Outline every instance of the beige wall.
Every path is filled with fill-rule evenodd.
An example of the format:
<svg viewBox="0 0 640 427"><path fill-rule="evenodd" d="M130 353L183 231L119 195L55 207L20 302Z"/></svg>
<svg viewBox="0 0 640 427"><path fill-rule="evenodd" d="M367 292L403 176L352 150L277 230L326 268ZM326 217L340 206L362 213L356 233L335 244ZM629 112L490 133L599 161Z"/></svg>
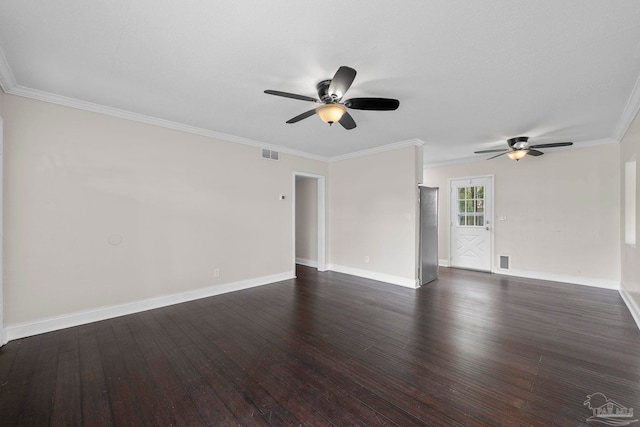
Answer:
<svg viewBox="0 0 640 427"><path fill-rule="evenodd" d="M640 307L640 253L638 235L638 230L640 230L640 209L638 209L638 201L640 201L640 175L636 169L636 245L632 246L625 243L624 239L625 231L621 226L621 246L622 260L621 265L622 285L633 299L637 307ZM626 162L636 160L636 167L640 161L640 115L635 118L623 139L621 143L620 162L622 188L621 189L621 202L620 206L621 218L621 223L624 227L625 219L624 181L625 183L624 170L624 166ZM640 327L640 318L638 321Z"/></svg>
<svg viewBox="0 0 640 427"><path fill-rule="evenodd" d="M292 171L327 176L327 250L329 267L393 282L412 283L416 277L417 182L421 179L419 148L412 146L328 164L283 153L279 162L261 160L259 148L204 137L0 93L0 113L4 119L5 239L4 313L6 326L241 281L292 272L293 242ZM495 216L507 216L509 220L495 223L495 254L510 254L513 269L620 282L621 250L623 283L633 294L639 293L638 252L620 243L621 162L638 151L639 129L636 121L621 144L550 151L548 155L517 162L500 159L424 169L424 184L447 189L449 177L495 174ZM448 228L440 228L440 259L448 259ZM447 191L441 191L441 218L448 218Z"/></svg>
<svg viewBox="0 0 640 427"><path fill-rule="evenodd" d="M292 196L292 171L327 175L326 163L283 154L280 161L261 160L259 148L227 142L4 94L5 154L5 326L82 311L291 271L293 257ZM214 277L215 268L220 269L220 277Z"/></svg>
<svg viewBox="0 0 640 427"><path fill-rule="evenodd" d="M338 266L356 269L361 272L378 273L391 280L396 278L415 283L416 273L416 221L417 189L416 158L419 150L415 145L386 152L330 163L329 238L329 263L332 269ZM367 264L365 256L370 260Z"/></svg>
<svg viewBox="0 0 640 427"><path fill-rule="evenodd" d="M511 255L511 269L521 273L542 274L546 277L568 278L588 283L615 286L620 280L620 151L618 143L591 147L548 150L546 154L537 158L529 157L517 162L504 157L491 160L483 159L473 163L424 168L424 184L441 188L439 244L441 260L449 260L449 178L494 174L495 199L494 220L494 267L498 261L497 255ZM507 221L497 221L498 216L507 216Z"/></svg>
<svg viewBox="0 0 640 427"><path fill-rule="evenodd" d="M318 242L318 204L317 179L309 178L298 178L296 180L296 195L295 204L296 220L295 228L296 232L295 239L296 258L306 261L317 262L318 260L317 246Z"/></svg>

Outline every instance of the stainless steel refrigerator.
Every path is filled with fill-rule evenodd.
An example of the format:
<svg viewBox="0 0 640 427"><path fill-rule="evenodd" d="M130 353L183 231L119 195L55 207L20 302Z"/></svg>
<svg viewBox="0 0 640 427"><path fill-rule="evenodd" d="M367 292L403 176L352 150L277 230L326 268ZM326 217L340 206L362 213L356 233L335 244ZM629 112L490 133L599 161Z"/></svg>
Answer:
<svg viewBox="0 0 640 427"><path fill-rule="evenodd" d="M420 261L419 270L420 284L423 285L437 279L438 273L438 188L427 187L420 185L419 190L420 222L419 231L419 247Z"/></svg>

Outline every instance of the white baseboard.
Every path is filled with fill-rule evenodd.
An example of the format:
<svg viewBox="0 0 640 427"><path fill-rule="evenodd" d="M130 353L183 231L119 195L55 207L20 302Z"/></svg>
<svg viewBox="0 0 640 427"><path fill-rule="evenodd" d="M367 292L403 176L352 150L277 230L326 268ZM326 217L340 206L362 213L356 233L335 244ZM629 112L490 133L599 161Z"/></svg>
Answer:
<svg viewBox="0 0 640 427"><path fill-rule="evenodd" d="M303 259L305 258L300 258L296 257L295 260L296 264L298 264L309 267L316 268L318 267L318 262L313 260Z"/></svg>
<svg viewBox="0 0 640 427"><path fill-rule="evenodd" d="M47 318L6 327L4 337L7 343L12 340L71 327L140 312L212 296L273 283L293 278L295 273L291 271L273 275L213 286L175 294L91 310L66 315Z"/></svg>
<svg viewBox="0 0 640 427"><path fill-rule="evenodd" d="M388 283L414 289L417 288L417 280L413 278L409 278L381 273L366 270L332 264L328 264L327 269L333 271L356 276Z"/></svg>
<svg viewBox="0 0 640 427"><path fill-rule="evenodd" d="M603 279L557 274L513 269L507 270L498 269L495 274L519 277L550 281L582 285L606 289L619 290L620 288L620 282L615 280Z"/></svg>
<svg viewBox="0 0 640 427"><path fill-rule="evenodd" d="M639 329L640 329L640 307L626 289L623 284L621 284L619 292L623 300L627 306Z"/></svg>
<svg viewBox="0 0 640 427"><path fill-rule="evenodd" d="M550 281L582 285L607 289L620 290L621 284L619 281L606 279L598 279L586 277L574 276L541 272L513 269L502 269L496 268L492 273L502 275ZM450 267L450 261L445 259L439 259L439 266L446 267Z"/></svg>

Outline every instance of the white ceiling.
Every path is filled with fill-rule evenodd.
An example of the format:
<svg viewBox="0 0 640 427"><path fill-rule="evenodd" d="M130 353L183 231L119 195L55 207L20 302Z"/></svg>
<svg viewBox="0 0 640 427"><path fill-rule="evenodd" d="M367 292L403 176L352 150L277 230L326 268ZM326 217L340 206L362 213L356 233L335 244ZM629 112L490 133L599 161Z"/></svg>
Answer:
<svg viewBox="0 0 640 427"><path fill-rule="evenodd" d="M156 0L59 0L0 0L0 81L3 91L227 138L233 141L274 145L286 152L306 153L312 157L334 159L356 152L416 140L422 141L428 164L473 157L476 150L502 148L507 138L526 134L535 143L574 141L577 145L619 140L640 107L640 5L639 0L473 0L338 1ZM352 66L359 72L346 97L388 97L400 99L400 109L390 112L350 110L359 127L349 132L338 125L330 127L315 116L291 125L285 121L316 106L312 103L263 94L265 88L314 96L316 82L331 78L340 65Z"/></svg>

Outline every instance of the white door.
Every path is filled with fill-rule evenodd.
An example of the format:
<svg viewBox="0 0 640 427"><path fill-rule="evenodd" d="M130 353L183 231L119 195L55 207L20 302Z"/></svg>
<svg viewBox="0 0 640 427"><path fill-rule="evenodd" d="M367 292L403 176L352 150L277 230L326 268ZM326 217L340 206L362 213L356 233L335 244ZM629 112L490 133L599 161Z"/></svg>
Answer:
<svg viewBox="0 0 640 427"><path fill-rule="evenodd" d="M451 222L450 235L450 266L454 267L485 271L491 271L492 259L492 208L493 178L490 176L478 177L451 180L450 203Z"/></svg>

